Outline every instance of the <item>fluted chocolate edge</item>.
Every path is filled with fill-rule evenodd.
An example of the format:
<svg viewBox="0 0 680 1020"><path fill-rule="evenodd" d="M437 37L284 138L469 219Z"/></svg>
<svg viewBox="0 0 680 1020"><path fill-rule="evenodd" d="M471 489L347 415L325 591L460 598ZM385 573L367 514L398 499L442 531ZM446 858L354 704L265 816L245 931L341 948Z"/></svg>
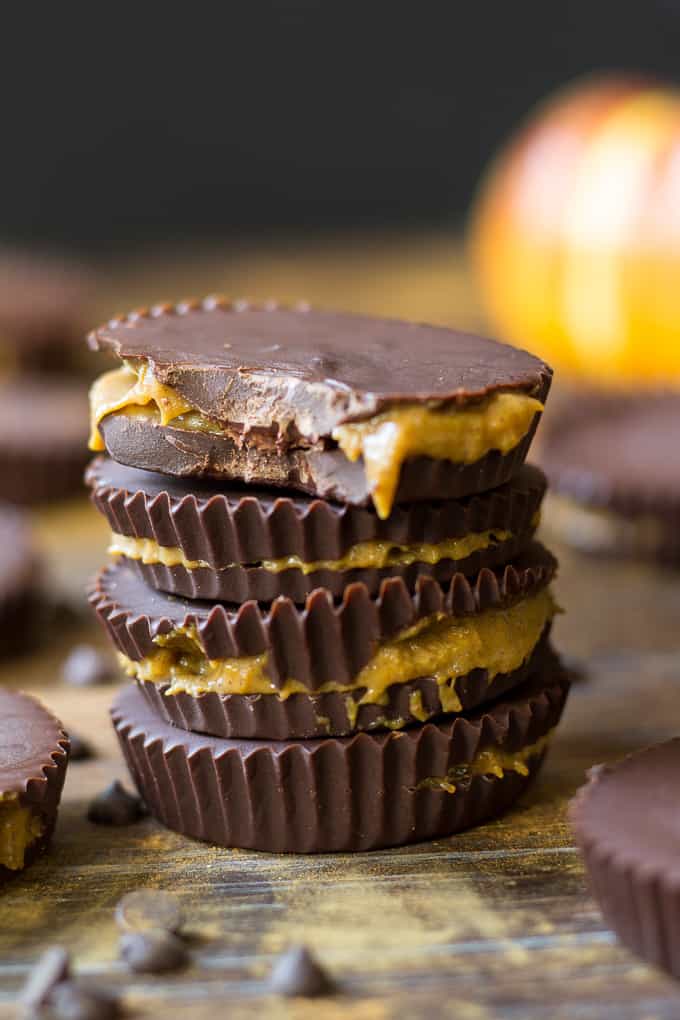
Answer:
<svg viewBox="0 0 680 1020"><path fill-rule="evenodd" d="M509 771L501 779L478 776L460 780L454 793L430 786L426 781L449 776L452 769L470 762L480 750L498 747L512 752L533 745L558 724L570 685L556 663L514 697L497 702L489 711L394 732L361 734L345 738L277 742L224 740L179 730L156 716L135 687L126 688L112 708L113 723L133 779L155 817L171 829L219 845L278 852L296 853L363 851L447 836L485 820L507 808L523 791L540 764L540 752L528 762L529 776Z"/></svg>
<svg viewBox="0 0 680 1020"><path fill-rule="evenodd" d="M322 588L310 593L303 608L283 596L266 608L251 600L238 608L219 603L195 602L166 595L147 586L128 565L120 562L101 571L89 590L91 604L115 645L126 657L139 662L159 649L154 639L179 627L193 628L207 657L212 660L268 654L268 674L276 685L291 677L313 690L330 678L340 684L349 683L372 657L378 644L423 618L438 614L461 616L510 605L545 587L556 573L556 560L536 542L516 562L495 570L484 568L472 580L459 573L445 586L428 577L420 577L412 594L400 577L384 580L375 598L362 583L348 586L339 605Z"/></svg>

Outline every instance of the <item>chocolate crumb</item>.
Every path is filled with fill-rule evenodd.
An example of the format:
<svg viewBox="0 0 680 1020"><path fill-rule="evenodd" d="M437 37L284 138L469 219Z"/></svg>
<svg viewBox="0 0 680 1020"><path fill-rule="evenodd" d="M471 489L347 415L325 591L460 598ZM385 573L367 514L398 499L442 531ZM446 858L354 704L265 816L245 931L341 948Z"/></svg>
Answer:
<svg viewBox="0 0 680 1020"><path fill-rule="evenodd" d="M143 973L162 973L177 970L187 965L189 959L187 950L181 939L169 932L149 930L123 933L119 941L119 950L121 958L132 971Z"/></svg>
<svg viewBox="0 0 680 1020"><path fill-rule="evenodd" d="M69 729L69 735L70 749L69 762L88 760L94 758L96 754L91 744L83 738Z"/></svg>
<svg viewBox="0 0 680 1020"><path fill-rule="evenodd" d="M175 934L181 929L184 919L181 907L176 896L165 891L152 889L136 889L125 894L117 905L115 915L117 924L122 930L132 932L142 932L152 930L169 932Z"/></svg>
<svg viewBox="0 0 680 1020"><path fill-rule="evenodd" d="M118 1000L108 993L95 988L86 988L72 980L56 985L47 1003L50 1009L48 1015L55 1020L115 1020L122 1015Z"/></svg>
<svg viewBox="0 0 680 1020"><path fill-rule="evenodd" d="M46 950L41 956L32 970L20 994L20 1003L28 1009L38 1007L46 1004L53 990L60 983L68 980L70 972L70 965L69 954L63 947L53 946Z"/></svg>
<svg viewBox="0 0 680 1020"><path fill-rule="evenodd" d="M113 682L117 677L116 672L110 659L95 647L90 645L82 644L74 647L64 662L62 669L62 676L65 682L74 686L92 686L101 685Z"/></svg>
<svg viewBox="0 0 680 1020"><path fill-rule="evenodd" d="M305 946L298 946L290 949L281 955L273 969L270 980L271 992L288 997L313 997L331 994L335 991L335 984L315 958Z"/></svg>
<svg viewBox="0 0 680 1020"><path fill-rule="evenodd" d="M148 811L142 800L138 796L128 793L123 787L120 782L116 780L111 783L109 787L93 799L88 808L87 815L88 820L96 824L116 826L122 826L131 824L147 816Z"/></svg>

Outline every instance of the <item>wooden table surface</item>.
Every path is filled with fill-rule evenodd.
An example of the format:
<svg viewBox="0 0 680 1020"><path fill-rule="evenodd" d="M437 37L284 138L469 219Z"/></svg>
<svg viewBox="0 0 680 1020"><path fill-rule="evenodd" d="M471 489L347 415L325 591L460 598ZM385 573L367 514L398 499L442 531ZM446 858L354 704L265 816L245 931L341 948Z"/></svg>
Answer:
<svg viewBox="0 0 680 1020"><path fill-rule="evenodd" d="M107 719L114 688L69 689L60 679L60 665L71 646L80 641L104 643L96 624L85 618L30 657L2 665L0 682L38 693L69 727L95 743L97 759L70 765L52 853L6 884L0 893L0 1018L14 1016L16 992L42 948L57 941L72 951L76 971L85 978L120 990L132 1016L174 1018L251 1017L380 1020L395 1017L451 1017L457 1020L572 1018L677 1018L680 1014L680 986L639 962L615 942L589 895L565 817L566 806L589 766L680 732L680 578L650 568L582 558L557 547L563 565L556 591L566 612L556 625L558 647L588 671L575 688L540 780L514 811L500 821L452 839L372 854L300 857L214 849L167 832L150 819L122 829L97 828L84 818L88 799L125 771ZM147 267L147 300L217 289L233 293L307 295L326 304L472 324L478 318L453 241L416 239L343 244L335 248L196 258L183 265ZM117 960L114 906L125 890L145 886L172 890L183 900L193 952L192 968L168 977L130 976ZM103 562L106 532L94 511L83 501L36 514L36 523L58 584L77 596L88 574ZM309 944L338 980L342 993L332 999L283 1001L267 995L266 978L277 952L297 941ZM137 266L108 281L103 314L143 301Z"/></svg>

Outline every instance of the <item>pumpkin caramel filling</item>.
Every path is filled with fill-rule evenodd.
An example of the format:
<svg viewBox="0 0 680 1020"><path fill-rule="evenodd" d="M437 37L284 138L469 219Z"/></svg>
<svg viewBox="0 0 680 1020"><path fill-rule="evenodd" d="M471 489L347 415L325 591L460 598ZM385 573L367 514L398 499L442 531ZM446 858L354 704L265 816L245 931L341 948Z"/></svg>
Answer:
<svg viewBox="0 0 680 1020"><path fill-rule="evenodd" d="M426 789L438 790L453 795L459 787L468 785L471 779L477 776L493 777L501 780L507 772L514 772L524 777L528 776L531 759L541 755L547 749L552 735L552 730L534 743L516 751L507 751L497 747L488 748L478 752L470 762L452 767L443 777L429 777L419 782L415 790Z"/></svg>
<svg viewBox="0 0 680 1020"><path fill-rule="evenodd" d="M481 550L485 550L512 539L512 532L494 529L432 544L426 543L397 544L384 540L373 540L355 544L339 559L331 560L305 561L295 555L243 564L247 567L258 567L275 574L292 569L300 570L305 576L323 570L342 572L357 569L378 569L422 563L433 565L445 559L460 561ZM207 561L189 559L180 547L163 546L151 539L126 536L113 532L108 550L109 554L139 561L146 565L181 566L188 570L210 567ZM225 570L238 564L229 564Z"/></svg>
<svg viewBox="0 0 680 1020"><path fill-rule="evenodd" d="M494 449L506 454L526 436L536 415L543 407L540 401L524 393L497 392L478 403L461 407L452 403L432 406L408 405L393 407L369 419L340 425L333 430L332 437L349 461L363 460L364 469L378 516L382 519L389 517L397 490L402 464L409 458L420 456L466 464L474 463ZM118 412L138 412L153 405L161 425L172 423L177 427L208 432L228 432L225 428L205 417L172 388L156 381L149 363L125 362L122 367L105 373L96 380L90 391L91 430L89 448L99 452L106 449L98 426L106 416Z"/></svg>
<svg viewBox="0 0 680 1020"><path fill-rule="evenodd" d="M0 866L12 870L19 870L24 867L26 850L42 835L43 829L42 820L31 808L21 804L17 794L0 794Z"/></svg>
<svg viewBox="0 0 680 1020"><path fill-rule="evenodd" d="M294 694L314 695L335 692L350 695L346 700L350 722L360 706L368 704L387 705L389 687L425 677L432 677L438 685L442 710L446 712L460 711L462 706L456 691L456 681L476 669L486 669L489 682L497 675L514 672L531 656L546 626L558 610L549 589L544 589L508 607L489 609L464 618L439 614L425 618L378 646L373 656L350 683L341 683L330 678L314 691L290 676L279 687L268 674L268 653L245 657L211 660L206 656L194 627L178 627L154 639L158 651L138 661L118 655L127 674L139 680L167 686L166 696L182 693L197 696L211 692L227 695L268 694L283 700ZM412 704L417 713L424 714L421 699L413 699ZM356 692L361 693L358 701L352 696Z"/></svg>

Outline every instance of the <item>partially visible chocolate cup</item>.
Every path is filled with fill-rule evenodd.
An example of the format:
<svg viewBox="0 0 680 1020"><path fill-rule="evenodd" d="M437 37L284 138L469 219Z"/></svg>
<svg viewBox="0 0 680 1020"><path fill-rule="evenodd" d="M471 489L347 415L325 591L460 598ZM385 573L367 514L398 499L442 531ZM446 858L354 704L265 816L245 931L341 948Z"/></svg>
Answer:
<svg viewBox="0 0 680 1020"><path fill-rule="evenodd" d="M617 765L593 768L587 783L572 802L570 816L577 842L583 855L591 889L608 923L627 947L647 961L680 978L680 827L677 790L680 779L680 738L632 754Z"/></svg>
<svg viewBox="0 0 680 1020"><path fill-rule="evenodd" d="M68 760L69 741L59 722L35 699L22 693L0 689L0 880L20 870L47 846L53 833Z"/></svg>
<svg viewBox="0 0 680 1020"><path fill-rule="evenodd" d="M305 853L363 851L449 836L501 814L515 802L536 774L563 709L569 685L555 657L543 671L513 696L498 701L489 710L395 732L361 733L352 737L283 742L224 740L179 730L156 716L134 686L119 694L112 711L114 725L133 779L154 816L166 826L184 834L219 845L267 851Z"/></svg>

